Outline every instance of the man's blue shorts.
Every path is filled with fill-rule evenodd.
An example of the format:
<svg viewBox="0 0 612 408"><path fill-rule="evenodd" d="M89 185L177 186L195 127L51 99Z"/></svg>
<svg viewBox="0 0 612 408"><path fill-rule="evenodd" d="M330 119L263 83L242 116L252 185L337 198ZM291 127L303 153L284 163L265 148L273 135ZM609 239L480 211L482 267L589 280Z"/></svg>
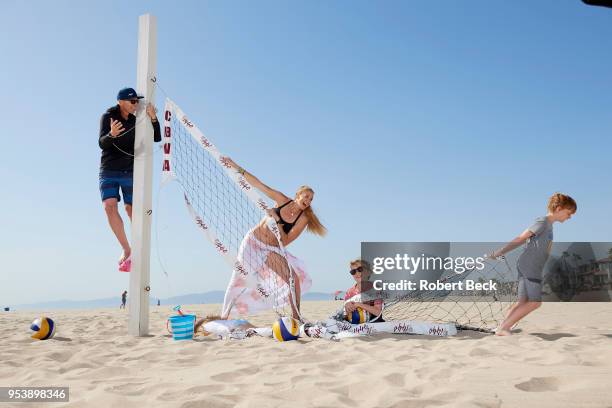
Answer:
<svg viewBox="0 0 612 408"><path fill-rule="evenodd" d="M133 171L129 170L102 170L99 175L99 185L102 201L111 198L115 198L121 202L121 198L118 191L121 190L121 195L126 205L132 205L133 183Z"/></svg>

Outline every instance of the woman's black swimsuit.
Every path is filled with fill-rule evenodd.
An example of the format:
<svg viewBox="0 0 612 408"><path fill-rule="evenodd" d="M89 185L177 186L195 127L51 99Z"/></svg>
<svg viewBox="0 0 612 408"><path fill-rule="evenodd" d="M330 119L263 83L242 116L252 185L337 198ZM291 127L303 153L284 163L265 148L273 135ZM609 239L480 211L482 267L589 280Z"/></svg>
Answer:
<svg viewBox="0 0 612 408"><path fill-rule="evenodd" d="M279 218L278 224L282 225L282 228L285 233L288 234L294 226L297 221L300 217L304 211L300 211L299 215L297 217L294 222L291 223L284 221L281 215L281 209L294 200L290 200L284 204L279 207L274 208L275 211Z"/></svg>

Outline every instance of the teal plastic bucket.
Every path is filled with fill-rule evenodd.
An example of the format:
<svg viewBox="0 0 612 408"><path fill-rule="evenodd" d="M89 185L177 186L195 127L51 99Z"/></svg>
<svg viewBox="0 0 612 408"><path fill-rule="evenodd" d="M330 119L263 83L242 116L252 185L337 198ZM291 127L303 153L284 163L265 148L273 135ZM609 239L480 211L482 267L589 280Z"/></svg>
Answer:
<svg viewBox="0 0 612 408"><path fill-rule="evenodd" d="M171 324L173 339L176 340L192 340L194 333L195 315L178 315L176 316L171 316L169 319Z"/></svg>

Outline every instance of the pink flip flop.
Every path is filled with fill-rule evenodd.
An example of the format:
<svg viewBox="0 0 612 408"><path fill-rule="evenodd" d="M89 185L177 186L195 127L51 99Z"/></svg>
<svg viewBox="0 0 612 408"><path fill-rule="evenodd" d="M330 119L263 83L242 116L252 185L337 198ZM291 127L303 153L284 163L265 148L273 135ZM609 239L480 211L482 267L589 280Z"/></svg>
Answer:
<svg viewBox="0 0 612 408"><path fill-rule="evenodd" d="M119 271L122 272L130 272L131 270L131 256L120 263L119 267Z"/></svg>

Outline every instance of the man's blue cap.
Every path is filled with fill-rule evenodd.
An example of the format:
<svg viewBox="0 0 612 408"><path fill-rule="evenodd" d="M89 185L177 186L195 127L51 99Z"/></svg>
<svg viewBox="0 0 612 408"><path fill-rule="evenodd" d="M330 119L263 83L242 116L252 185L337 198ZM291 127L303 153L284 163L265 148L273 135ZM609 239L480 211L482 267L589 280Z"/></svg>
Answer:
<svg viewBox="0 0 612 408"><path fill-rule="evenodd" d="M137 99L141 99L145 97L141 96L138 96L136 92L133 88L123 88L118 92L117 96L117 100L124 100Z"/></svg>

